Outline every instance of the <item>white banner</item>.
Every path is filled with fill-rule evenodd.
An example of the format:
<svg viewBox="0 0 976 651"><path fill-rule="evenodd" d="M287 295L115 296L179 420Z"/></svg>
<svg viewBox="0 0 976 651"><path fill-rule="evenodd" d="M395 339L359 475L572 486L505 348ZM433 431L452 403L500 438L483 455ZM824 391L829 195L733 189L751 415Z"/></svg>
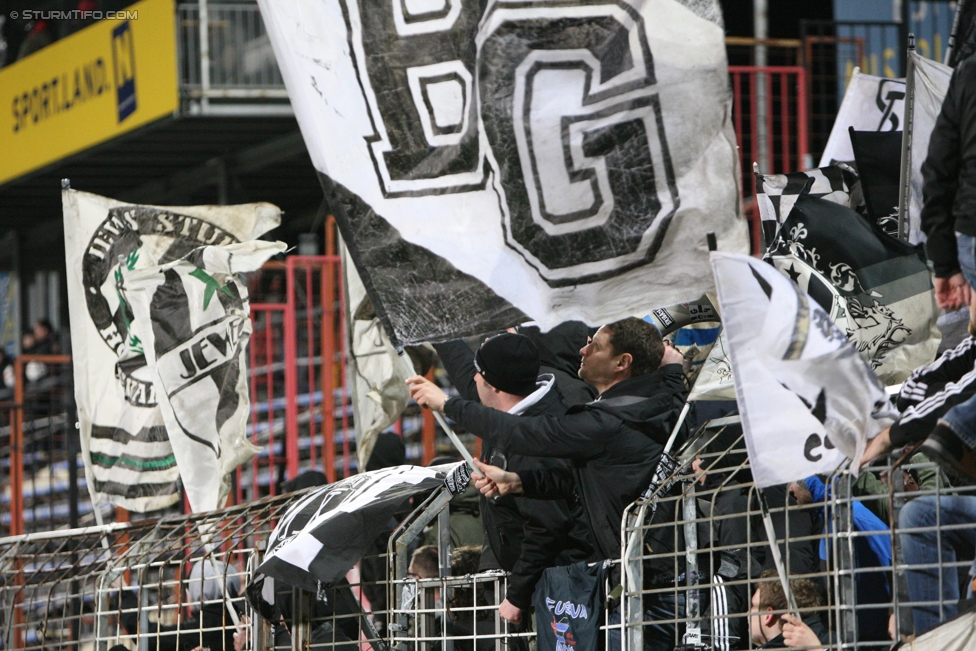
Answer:
<svg viewBox="0 0 976 651"><path fill-rule="evenodd" d="M210 511L221 507L230 489L229 474L260 450L247 440L247 423L250 412L246 351L252 330L246 286L237 275L258 270L268 258L285 250L285 243L260 241L198 248L184 258L156 267L123 271L122 295L134 314L131 330L140 336L149 371L190 505L193 512Z"/></svg>
<svg viewBox="0 0 976 651"><path fill-rule="evenodd" d="M911 49L908 54L914 65L914 95L912 115L912 135L910 157L910 198L908 207L909 229L909 241L914 244L925 241L925 236L921 229L921 218L923 182L921 172L921 167L927 157L930 138L947 92L953 70L949 67L921 56Z"/></svg>
<svg viewBox="0 0 976 651"><path fill-rule="evenodd" d="M409 356L401 357L394 348L373 308L362 282L349 256L344 243L341 247L343 278L345 284L346 330L349 335L349 351L348 364L351 381L358 465L360 471L365 470L379 433L397 421L410 399L406 379L414 374Z"/></svg>
<svg viewBox="0 0 976 651"><path fill-rule="evenodd" d="M391 322L399 344L479 333L534 318L544 330L570 319L597 325L656 307L695 299L714 286L708 272L705 233L715 232L722 250L748 251L746 222L739 211L738 158L730 116L731 98L720 10L715 0L634 0L630 2L503 2L385 3L366 0L260 0L261 11L312 161L344 209L336 211L344 237L379 315Z"/></svg>
<svg viewBox="0 0 976 651"><path fill-rule="evenodd" d="M863 74L855 67L848 85L818 167L828 167L833 161L848 162L854 161L854 156L848 128L852 127L857 131L903 131L904 104L906 89L905 79L892 79Z"/></svg>
<svg viewBox="0 0 976 651"><path fill-rule="evenodd" d="M883 386L846 336L831 322L825 311L795 284L770 265L747 256L715 252L712 259L738 403L755 483L761 488L803 479L815 474L833 472L845 458L850 458L855 472L868 440L892 423L897 414L888 401Z"/></svg>
<svg viewBox="0 0 976 651"><path fill-rule="evenodd" d="M152 379L143 354L143 343L131 328L134 315L121 298L120 287L123 270L142 269L173 261L204 245L224 245L255 238L280 224L280 209L267 203L234 206L159 207L128 204L91 194L70 190L62 193L63 202L68 293L76 398L87 481L95 501L108 502L139 512L164 508L180 500L179 468L165 428Z"/></svg>

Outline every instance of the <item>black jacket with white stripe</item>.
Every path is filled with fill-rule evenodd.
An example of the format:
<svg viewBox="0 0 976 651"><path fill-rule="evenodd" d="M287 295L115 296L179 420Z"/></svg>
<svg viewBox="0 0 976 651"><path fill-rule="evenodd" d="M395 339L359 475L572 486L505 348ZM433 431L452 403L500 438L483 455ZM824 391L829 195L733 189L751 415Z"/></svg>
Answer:
<svg viewBox="0 0 976 651"><path fill-rule="evenodd" d="M970 336L963 340L955 349L948 351L932 363L915 370L903 384L897 399L897 407L902 413L900 420L891 427L890 436L893 447L900 447L920 441L930 434L938 421L950 408L967 400L976 394L976 339Z"/></svg>

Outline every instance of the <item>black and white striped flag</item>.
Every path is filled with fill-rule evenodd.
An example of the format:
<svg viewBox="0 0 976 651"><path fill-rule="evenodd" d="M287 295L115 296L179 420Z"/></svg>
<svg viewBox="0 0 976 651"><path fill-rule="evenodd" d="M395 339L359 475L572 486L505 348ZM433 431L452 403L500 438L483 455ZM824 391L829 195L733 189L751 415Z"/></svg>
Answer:
<svg viewBox="0 0 976 651"><path fill-rule="evenodd" d="M255 570L251 581L246 590L247 599L255 610L267 619L273 620L277 586L285 585L320 594L322 589L334 585L358 562L395 513L414 495L429 492L442 486L453 466L418 467L414 466L398 466L358 474L312 491L298 498L281 519L270 536L264 561Z"/></svg>

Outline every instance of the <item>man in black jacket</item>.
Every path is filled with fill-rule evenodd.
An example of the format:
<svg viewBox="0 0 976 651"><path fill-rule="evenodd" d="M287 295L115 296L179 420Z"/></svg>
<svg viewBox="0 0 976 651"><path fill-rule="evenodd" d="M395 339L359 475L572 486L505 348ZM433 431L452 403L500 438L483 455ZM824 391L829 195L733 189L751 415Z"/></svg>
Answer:
<svg viewBox="0 0 976 651"><path fill-rule="evenodd" d="M583 359L578 375L601 392L596 401L571 407L565 416L515 417L461 398L448 398L438 387L418 375L409 379L412 395L421 406L445 412L450 418L488 443L518 454L568 459L572 464L572 472L553 470L515 473L483 464L477 464L488 477L475 480L486 495L515 493L542 499L571 496L575 486L579 492L588 525L600 558L618 558L620 554L620 528L623 511L650 483L667 440L687 396L687 387L680 363L661 365L666 350L656 327L632 317L603 326L581 351Z"/></svg>
<svg viewBox="0 0 976 651"><path fill-rule="evenodd" d="M481 495L481 509L485 539L479 570L502 569L511 572L506 598L499 607L500 616L514 623L521 622L523 611L530 605L534 589L545 568L588 560L594 554L580 508L573 500L539 500L522 497L507 496L492 501ZM521 334L504 333L483 342L475 355L461 340L435 346L452 381L466 399L477 400L486 407L525 418L544 415L563 416L568 409L552 374L540 374L540 354L533 342ZM489 442L482 448L482 460L519 473L550 470L570 472L569 462L557 459L526 456Z"/></svg>
<svg viewBox="0 0 976 651"><path fill-rule="evenodd" d="M976 286L976 107L976 57L970 57L961 63L952 76L942 108L932 133L927 157L922 167L923 183L923 204L921 226L927 237L926 252L934 267L936 297L939 307L954 310L970 304L971 287ZM976 477L976 400L970 400L955 407L940 419L920 451L941 464Z"/></svg>

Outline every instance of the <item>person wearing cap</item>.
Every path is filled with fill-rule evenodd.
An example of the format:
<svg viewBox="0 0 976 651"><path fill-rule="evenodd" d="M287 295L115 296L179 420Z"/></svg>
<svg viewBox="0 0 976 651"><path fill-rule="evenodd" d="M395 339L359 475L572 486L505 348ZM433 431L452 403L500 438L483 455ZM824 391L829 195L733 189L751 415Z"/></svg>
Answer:
<svg viewBox="0 0 976 651"><path fill-rule="evenodd" d="M597 400L572 407L563 415L513 416L459 397L449 397L420 375L407 379L413 398L423 407L441 411L465 429L482 438L486 444L498 446L511 453L568 459L572 470L551 469L517 472L476 461L481 476L475 475L476 484L485 496L520 494L535 498L567 497L577 490L591 537L602 560L620 558L622 513L650 484L665 446L688 395L680 354L665 345L658 329L639 318L630 317L602 326L581 351L582 361L578 376L600 391ZM674 582L674 567L664 556L675 548L663 527L651 533L648 542L659 557L645 563L645 583L653 587ZM651 636L644 635L649 649L673 649L676 632L673 624L654 625ZM652 604L645 601L646 616L661 620L672 619L675 605L662 597ZM658 504L657 522L675 518L673 502L666 500Z"/></svg>
<svg viewBox="0 0 976 651"><path fill-rule="evenodd" d="M460 426L482 438L487 445L501 448L511 453L571 460L572 472L558 470L514 472L483 463L476 463L485 477L476 480L483 494L521 494L537 498L571 495L577 486L589 529L600 558L618 558L620 553L620 524L623 511L650 484L665 444L675 425L688 393L678 354L667 351L656 327L640 319L632 317L602 326L581 351L582 359L579 376L601 392L595 401L571 407L565 415L551 414L516 417L460 397L449 397L435 385L419 375L408 379L412 395L421 406L443 412Z"/></svg>
<svg viewBox="0 0 976 651"><path fill-rule="evenodd" d="M568 564L592 558L594 552L579 505L564 499L542 500L511 496L490 500L481 495L481 509L485 538L478 570L503 569L512 573L505 598L499 608L502 617L515 623L521 622L523 611L530 606L534 588L546 567ZM526 418L544 415L563 416L568 408L551 372L540 374L540 353L532 340L522 334L504 333L487 339L475 353L464 342L458 341L435 345L449 375L464 397L491 409ZM528 472L553 470L570 471L568 461L522 455L486 441L482 449L482 460L513 472Z"/></svg>

